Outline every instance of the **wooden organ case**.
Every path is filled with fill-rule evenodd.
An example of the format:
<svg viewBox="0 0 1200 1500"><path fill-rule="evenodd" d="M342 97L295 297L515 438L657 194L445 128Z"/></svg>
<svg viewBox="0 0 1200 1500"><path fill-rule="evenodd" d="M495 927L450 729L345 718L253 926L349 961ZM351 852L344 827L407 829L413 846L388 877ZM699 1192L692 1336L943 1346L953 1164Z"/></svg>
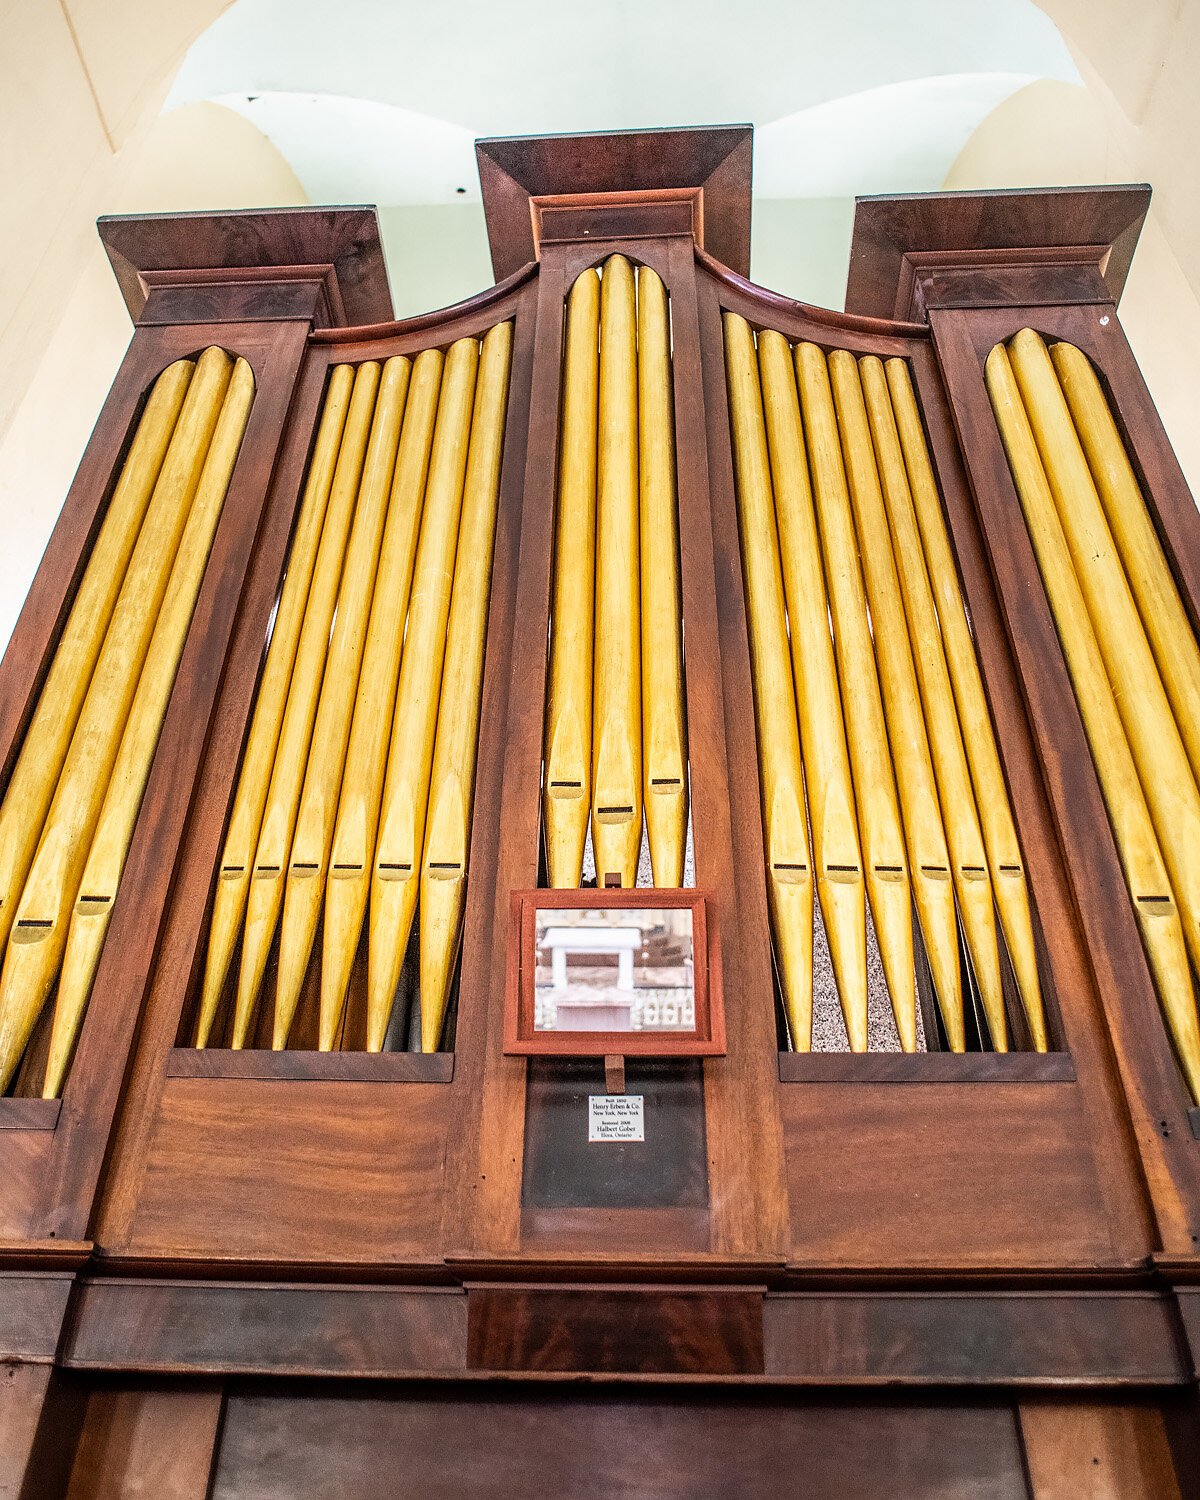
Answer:
<svg viewBox="0 0 1200 1500"><path fill-rule="evenodd" d="M1195 996L1200 916L1191 885L1200 743L1200 521L1115 311L1150 193L1128 187L860 199L844 314L803 306L749 283L751 130L739 127L478 143L496 287L446 311L394 322L374 211L347 208L107 219L99 227L136 328L0 669L0 915L6 944L0 998L0 1496L238 1497L577 1495L1181 1497L1200 1495L1200 1053ZM628 1057L624 1089L644 1102L643 1141L588 1142L588 1098L606 1094L605 1060L505 1053L513 892L635 880L703 891L726 1028L720 1056Z"/></svg>

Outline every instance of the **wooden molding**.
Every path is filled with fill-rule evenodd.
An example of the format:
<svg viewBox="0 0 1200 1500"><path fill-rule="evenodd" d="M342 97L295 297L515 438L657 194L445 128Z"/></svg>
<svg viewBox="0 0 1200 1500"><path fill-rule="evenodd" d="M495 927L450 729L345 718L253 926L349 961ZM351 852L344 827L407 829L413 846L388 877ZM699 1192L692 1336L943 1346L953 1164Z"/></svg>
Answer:
<svg viewBox="0 0 1200 1500"><path fill-rule="evenodd" d="M1150 200L1150 187L1143 185L890 195L857 198L845 305L847 312L883 317L923 316L925 306L993 305L986 302L923 301L921 283L940 271L972 269L994 276L1000 267L1042 268L1032 279L1040 291L1034 301L1058 304L1100 300L1095 289L1101 281L1111 302L1119 301ZM1023 300L1023 293L1011 283L994 286L995 305ZM1050 279L1051 268L1074 268L1055 284ZM961 279L951 294L956 299L966 295ZM1085 283L1080 284L1080 266L1091 270Z"/></svg>

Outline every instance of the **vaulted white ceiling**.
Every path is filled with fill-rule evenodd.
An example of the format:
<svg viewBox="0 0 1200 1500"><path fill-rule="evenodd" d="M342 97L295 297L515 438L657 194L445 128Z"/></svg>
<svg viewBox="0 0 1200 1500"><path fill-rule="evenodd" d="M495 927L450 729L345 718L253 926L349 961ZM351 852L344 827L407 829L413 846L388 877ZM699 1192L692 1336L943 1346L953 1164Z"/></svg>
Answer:
<svg viewBox="0 0 1200 1500"><path fill-rule="evenodd" d="M166 107L214 99L248 117L286 157L312 201L378 202L393 225L399 209L478 202L475 136L751 121L755 126L755 195L757 200L843 200L845 226L854 193L937 189L965 141L982 119L1020 87L1038 78L1078 78L1059 32L1031 0L720 0L608 0L592 6L561 0L466 0L418 5L406 0L238 0L191 48ZM477 233L474 216L458 216L456 234Z"/></svg>

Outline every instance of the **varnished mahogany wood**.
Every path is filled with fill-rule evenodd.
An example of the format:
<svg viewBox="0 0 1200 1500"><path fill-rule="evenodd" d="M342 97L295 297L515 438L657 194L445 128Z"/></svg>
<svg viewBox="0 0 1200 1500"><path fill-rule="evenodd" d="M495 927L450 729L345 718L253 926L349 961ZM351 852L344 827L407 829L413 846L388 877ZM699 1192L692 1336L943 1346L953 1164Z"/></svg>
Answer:
<svg viewBox="0 0 1200 1500"><path fill-rule="evenodd" d="M166 1076L178 1078L225 1078L323 1081L447 1083L454 1077L454 1054L327 1052L246 1050L174 1048L166 1064Z"/></svg>
<svg viewBox="0 0 1200 1500"><path fill-rule="evenodd" d="M167 1373L264 1373L355 1378L392 1377L412 1373L435 1375L467 1368L467 1296L459 1289L408 1290L365 1285L318 1285L105 1278L83 1284L63 1360L69 1368Z"/></svg>
<svg viewBox="0 0 1200 1500"><path fill-rule="evenodd" d="M858 1055L846 1053L784 1053L779 1054L779 1076L782 1083L793 1084L832 1082L929 1084L946 1083L1050 1083L1073 1082L1077 1076L1071 1057L1065 1053L964 1053L936 1052L920 1054L887 1053Z"/></svg>
<svg viewBox="0 0 1200 1500"><path fill-rule="evenodd" d="M694 1288L566 1289L509 1286L468 1288L468 1363L474 1369L555 1372L602 1370L613 1372L730 1375L762 1373L763 1367L762 1289L730 1288L706 1290Z"/></svg>
<svg viewBox="0 0 1200 1500"><path fill-rule="evenodd" d="M1118 302L1149 204L1150 189L1147 185L1107 186L904 194L857 198L845 307L850 312L883 317L906 317L914 306L914 269L909 253L923 257L923 267L929 267L939 252L959 253L1006 251L1009 263L1021 264L1030 249L1095 246L1094 264L1101 269L1113 302Z"/></svg>
<svg viewBox="0 0 1200 1500"><path fill-rule="evenodd" d="M196 1381L185 1385L104 1385L90 1392L65 1500L186 1500L206 1500L219 1437L224 1393L220 1383Z"/></svg>
<svg viewBox="0 0 1200 1500"><path fill-rule="evenodd" d="M1161 1410L1154 1406L1041 1399L1021 1402L1017 1411L1032 1500L1183 1500Z"/></svg>
<svg viewBox="0 0 1200 1500"><path fill-rule="evenodd" d="M698 207L688 228L720 260L745 275L749 267L752 130L748 125L694 129L670 129L579 135L481 139L475 145L495 274L499 280L536 255L536 201L566 194L608 195L608 203L596 206L605 212L618 192L631 195L674 190L697 190ZM611 237L612 222L600 225L591 238Z"/></svg>
<svg viewBox="0 0 1200 1500"><path fill-rule="evenodd" d="M459 1388L341 1396L329 1390L291 1401L280 1400L277 1386L230 1394L212 1500L277 1500L282 1495L304 1495L306 1500L343 1500L346 1474L353 1474L357 1500L508 1500L515 1494L548 1492L581 1500L645 1500L649 1497L720 1495L723 1500L792 1500L801 1481L807 1493L853 1500L895 1500L895 1496L952 1495L957 1500L1027 1500L1014 1412L1010 1406L796 1403L794 1399L754 1394L707 1396L680 1391Z"/></svg>
<svg viewBox="0 0 1200 1500"><path fill-rule="evenodd" d="M841 1294L822 1292L773 1294L764 1307L766 1373L823 1384L1010 1385L1081 1386L1179 1386L1188 1378L1173 1339L1173 1314L1170 1297L1148 1292L1020 1292Z"/></svg>
<svg viewBox="0 0 1200 1500"><path fill-rule="evenodd" d="M182 284L245 268L304 268L309 277L316 271L324 283L332 324L367 323L391 317L392 307L376 212L373 207L278 208L265 210L104 216L98 222L99 233L132 318L137 322L148 297L145 273L173 273L172 280Z"/></svg>
<svg viewBox="0 0 1200 1500"><path fill-rule="evenodd" d="M51 1363L58 1345L64 1315L74 1279L71 1271L0 1270L0 1360L18 1360Z"/></svg>

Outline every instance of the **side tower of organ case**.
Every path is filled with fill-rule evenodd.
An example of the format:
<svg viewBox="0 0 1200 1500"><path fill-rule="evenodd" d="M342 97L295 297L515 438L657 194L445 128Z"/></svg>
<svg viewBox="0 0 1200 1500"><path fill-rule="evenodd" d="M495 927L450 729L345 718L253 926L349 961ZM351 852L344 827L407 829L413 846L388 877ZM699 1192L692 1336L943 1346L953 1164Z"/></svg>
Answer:
<svg viewBox="0 0 1200 1500"><path fill-rule="evenodd" d="M553 1480L573 1494L1195 1496L1200 1468L1200 1123L1192 821L1200 814L1200 520L1121 330L1116 305L1149 197L1141 187L860 200L845 314L797 304L749 283L751 131L740 128L480 142L480 174L497 286L460 306L394 323L373 212L357 208L113 220L100 227L136 329L0 671L0 1493L28 1496L501 1495ZM641 1100L643 1140L589 1140L590 1108L613 1084L603 1060L504 1054L513 892L592 886L692 887L708 913L708 977L724 991L725 1055L627 1060L623 1090Z"/></svg>

